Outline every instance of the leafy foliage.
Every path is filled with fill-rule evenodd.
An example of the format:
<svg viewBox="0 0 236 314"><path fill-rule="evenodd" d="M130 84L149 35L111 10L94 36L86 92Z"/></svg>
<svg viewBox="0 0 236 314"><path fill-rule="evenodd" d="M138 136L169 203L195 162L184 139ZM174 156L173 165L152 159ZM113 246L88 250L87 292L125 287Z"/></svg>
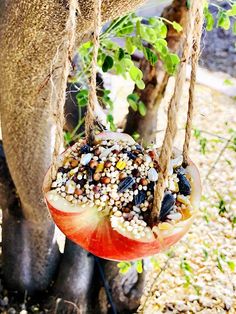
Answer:
<svg viewBox="0 0 236 314"><path fill-rule="evenodd" d="M137 272L138 273L142 273L143 271L143 261L141 260L136 260L138 261L130 262L119 262L117 265L120 270L118 271L122 274L126 274L131 268L133 264L134 265Z"/></svg>
<svg viewBox="0 0 236 314"><path fill-rule="evenodd" d="M136 84L137 88L141 90L145 88L145 84L143 80L143 74L134 61L132 56L136 53L145 57L153 67L159 59L163 64L166 71L171 75L175 74L177 68L180 61L178 56L170 52L167 46L166 35L167 37L167 24L171 25L178 32L182 31L182 26L176 22L172 22L160 17L152 17L148 19L138 16L133 13L126 16L121 17L113 21L104 31L100 36L100 44L97 62L98 70L102 73L110 73L121 76L126 79L130 79ZM78 72L72 80L80 83L81 89L78 93L76 99L79 107L86 107L88 100L88 81L90 76L93 47L93 43L89 41L81 45L78 50ZM112 131L116 129L113 114L113 105L110 96L110 90L102 91L103 95L99 97L99 100L107 110L107 121ZM127 99L129 104L133 110L138 112L141 116L145 116L147 110L145 104L139 98L138 94L130 94ZM68 132L65 136L67 142L74 139ZM138 134L133 136L137 138Z"/></svg>
<svg viewBox="0 0 236 314"><path fill-rule="evenodd" d="M225 9L220 6L216 3L210 1L205 3L204 12L205 17L206 21L206 31L210 31L216 26L217 28L221 28L225 30L229 30L232 26L232 31L235 35L236 33L236 20L235 22L236 14L236 5L235 1L229 1L231 0L227 1L229 9ZM216 8L218 12L216 18L216 20L213 15L210 11L209 8L212 6Z"/></svg>

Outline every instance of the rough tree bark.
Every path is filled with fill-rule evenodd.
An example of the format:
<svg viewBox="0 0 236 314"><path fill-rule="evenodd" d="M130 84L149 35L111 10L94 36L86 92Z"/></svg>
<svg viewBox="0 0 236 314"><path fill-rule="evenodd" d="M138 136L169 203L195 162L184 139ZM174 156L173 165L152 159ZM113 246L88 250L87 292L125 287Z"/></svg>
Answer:
<svg viewBox="0 0 236 314"><path fill-rule="evenodd" d="M60 257L54 235L54 227L43 201L41 188L44 175L51 161L51 157L54 144L54 122L50 107L55 99L50 99L51 93L51 86L50 81L53 79L55 90L60 82L61 72L61 63L64 57L59 49L64 37L64 31L68 13L68 2L64 0L55 0L51 1L41 0L11 0L9 1L1 1L0 20L0 36L1 48L0 52L1 68L0 84L1 96L1 118L4 148L8 165L17 191L17 205L11 206L11 197L6 194L0 205L4 208L3 227L3 268L6 283L11 289L31 292L42 291L48 287L58 270L58 262ZM110 19L129 11L139 4L143 0L103 0L102 15L103 21ZM79 0L81 14L78 17L77 45L81 42L91 29L93 14L93 0L85 1ZM68 241L65 249L67 253L63 255L60 265L67 264L69 253L71 264L77 263L86 264L88 269L92 268L93 260L87 257L80 249L76 248ZM82 285L79 296L74 301L78 304L84 302L84 296L89 292L89 285ZM54 288L59 295L69 287L66 280L60 283L61 289L57 290L57 282ZM73 276L79 276L82 282L90 281L89 277L83 278L79 267L75 267ZM79 281L71 281L70 291L76 291ZM60 266L58 278L64 267ZM78 255L72 252L79 250ZM87 308L85 303L82 312Z"/></svg>
<svg viewBox="0 0 236 314"><path fill-rule="evenodd" d="M130 107L127 119L126 126L124 131L130 134L137 132L140 134L144 144L155 140L156 136L157 116L159 105L164 95L166 87L168 82L169 76L164 69L162 63L158 61L154 67L143 57L140 62L140 68L144 75L143 79L146 86L144 90L135 89L135 93L139 94L140 98L145 104L147 108L147 113L145 117L142 117L138 112L134 112ZM162 16L171 21L175 21L179 23L183 26L186 24L187 11L186 0L174 0L172 4L164 9ZM168 47L172 52L179 53L182 47L183 32L177 33L171 25L167 25L168 29L167 37Z"/></svg>

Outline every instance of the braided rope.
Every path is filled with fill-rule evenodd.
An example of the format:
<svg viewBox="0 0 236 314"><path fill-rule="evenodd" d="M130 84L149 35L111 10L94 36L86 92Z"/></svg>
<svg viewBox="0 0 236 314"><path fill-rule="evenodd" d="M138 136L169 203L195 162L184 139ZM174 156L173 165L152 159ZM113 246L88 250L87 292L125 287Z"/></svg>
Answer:
<svg viewBox="0 0 236 314"><path fill-rule="evenodd" d="M189 150L191 135L192 127L192 123L194 111L195 93L196 75L198 63L200 52L200 43L202 31L203 21L203 14L200 10L200 8L198 8L196 14L195 32L194 33L192 52L191 65L191 70L190 81L189 92L188 109L186 126L185 131L185 138L183 148L183 156L184 166L187 166L189 163Z"/></svg>
<svg viewBox="0 0 236 314"><path fill-rule="evenodd" d="M47 185L51 187L51 183L55 178L57 171L57 159L60 152L61 146L64 141L63 135L64 117L64 107L66 96L65 92L67 84L67 79L70 71L71 61L73 54L73 50L75 45L77 18L76 14L78 9L78 0L70 0L69 9L69 13L65 28L65 36L63 36L63 41L56 51L55 62L59 57L59 50L63 56L63 60L60 81L58 85L56 91L54 85L52 75L53 69L51 70L52 98L56 97L56 101L51 100L51 105L54 119L55 123L55 141L52 156L52 165L50 169L50 173L48 179Z"/></svg>
<svg viewBox="0 0 236 314"><path fill-rule="evenodd" d="M196 24L194 23L200 23L200 21L195 19L198 10L200 13L203 9L203 0L193 1L192 0L188 15L188 19L185 31L186 37L184 45L183 53L178 71L176 77L174 92L170 102L167 115L168 119L165 135L159 158L159 163L160 169L158 181L155 189L154 196L154 200L153 207L151 215L152 222L156 222L157 218L159 214L168 176L169 165L172 152L174 139L177 131L177 115L185 80L186 80L186 68L190 55L192 46L193 38L195 38ZM190 120L187 122L191 122L191 118Z"/></svg>
<svg viewBox="0 0 236 314"><path fill-rule="evenodd" d="M97 102L96 85L96 79L97 59L99 47L99 37L101 26L101 0L94 0L94 24L93 45L93 52L91 66L91 71L90 88L89 99L87 108L87 112L85 120L85 130L86 138L88 142L93 142L94 136L93 131L94 133L95 115L94 116L95 103Z"/></svg>

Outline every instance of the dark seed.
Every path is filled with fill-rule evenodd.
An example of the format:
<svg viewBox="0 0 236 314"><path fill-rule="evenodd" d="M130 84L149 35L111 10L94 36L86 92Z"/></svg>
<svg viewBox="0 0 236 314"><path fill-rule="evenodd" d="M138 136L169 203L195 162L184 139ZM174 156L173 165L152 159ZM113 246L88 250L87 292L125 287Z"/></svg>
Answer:
<svg viewBox="0 0 236 314"><path fill-rule="evenodd" d="M127 149L123 149L122 151L125 155L126 153L128 157L133 160L137 158L137 154L136 156L135 154L131 152L126 150Z"/></svg>
<svg viewBox="0 0 236 314"><path fill-rule="evenodd" d="M72 179L77 185L79 182L79 180L75 174L72 178Z"/></svg>
<svg viewBox="0 0 236 314"><path fill-rule="evenodd" d="M132 187L134 191L135 190L138 189L138 184L136 183L134 183Z"/></svg>
<svg viewBox="0 0 236 314"><path fill-rule="evenodd" d="M147 190L153 192L154 191L155 183L156 182L150 182L147 187L149 189Z"/></svg>
<svg viewBox="0 0 236 314"><path fill-rule="evenodd" d="M80 148L80 151L83 155L85 153L89 153L91 148L88 144L86 144Z"/></svg>
<svg viewBox="0 0 236 314"><path fill-rule="evenodd" d="M131 159L133 160L137 158L137 155L131 152L127 152L127 156Z"/></svg>
<svg viewBox="0 0 236 314"><path fill-rule="evenodd" d="M60 172L64 174L64 173L68 173L71 169L69 168L59 167L58 170L58 172Z"/></svg>
<svg viewBox="0 0 236 314"><path fill-rule="evenodd" d="M78 181L78 185L79 183L82 188L86 183L88 181L86 179L82 179Z"/></svg>
<svg viewBox="0 0 236 314"><path fill-rule="evenodd" d="M142 151L143 151L143 150L142 146L137 144L136 147L137 150Z"/></svg>
<svg viewBox="0 0 236 314"><path fill-rule="evenodd" d="M140 205L142 202L143 204L146 198L146 192L142 190L138 192L138 194L134 196L134 204L136 205Z"/></svg>
<svg viewBox="0 0 236 314"><path fill-rule="evenodd" d="M87 169L88 182L89 181L90 183L93 179L94 172L93 169L92 170L89 166Z"/></svg>
<svg viewBox="0 0 236 314"><path fill-rule="evenodd" d="M173 207L175 203L175 199L173 195L171 193L167 192L166 194L165 192L164 198L163 198L160 212L159 217L160 221L165 221L165 220L167 216L173 208Z"/></svg>
<svg viewBox="0 0 236 314"><path fill-rule="evenodd" d="M180 195L181 194L185 196L190 195L191 193L191 186L187 178L182 173L178 173L177 176L179 180L178 184L179 188Z"/></svg>
<svg viewBox="0 0 236 314"><path fill-rule="evenodd" d="M129 176L127 177L122 181L119 183L118 187L117 192L123 192L129 188L133 185L135 181L133 177Z"/></svg>
<svg viewBox="0 0 236 314"><path fill-rule="evenodd" d="M136 168L132 170L132 174L134 177L138 177L140 173L138 169L137 170Z"/></svg>
<svg viewBox="0 0 236 314"><path fill-rule="evenodd" d="M178 168L177 168L175 172L178 174L185 174L185 169L181 166Z"/></svg>

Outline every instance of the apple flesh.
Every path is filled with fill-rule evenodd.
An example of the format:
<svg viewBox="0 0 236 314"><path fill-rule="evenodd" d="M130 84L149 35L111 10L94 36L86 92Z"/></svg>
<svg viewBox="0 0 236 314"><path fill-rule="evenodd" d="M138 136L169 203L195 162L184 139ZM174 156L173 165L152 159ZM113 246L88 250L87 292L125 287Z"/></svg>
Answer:
<svg viewBox="0 0 236 314"><path fill-rule="evenodd" d="M187 218L176 223L169 228L162 228L158 226L154 227L155 233L151 229L148 235L137 240L131 233L111 226L111 221L108 213L99 211L95 205L91 207L82 205L83 206L74 205L61 196L54 190L50 190L48 186L48 180L49 172L45 176L44 190L46 203L54 221L61 231L71 240L90 252L102 258L119 261L126 261L134 260L153 255L157 253L165 250L180 240L186 233L189 229L193 221L195 214L193 213ZM199 173L195 165L191 162L189 166L186 168L186 172L191 179L191 190L190 201L193 208L197 209L200 200L201 190L201 186ZM125 134L110 132L104 132L95 137L95 141L98 142L111 139L126 142L128 146L135 144L134 140L129 135ZM58 169L61 165L61 160L63 160L63 152L58 161ZM164 226L166 223L159 223Z"/></svg>

